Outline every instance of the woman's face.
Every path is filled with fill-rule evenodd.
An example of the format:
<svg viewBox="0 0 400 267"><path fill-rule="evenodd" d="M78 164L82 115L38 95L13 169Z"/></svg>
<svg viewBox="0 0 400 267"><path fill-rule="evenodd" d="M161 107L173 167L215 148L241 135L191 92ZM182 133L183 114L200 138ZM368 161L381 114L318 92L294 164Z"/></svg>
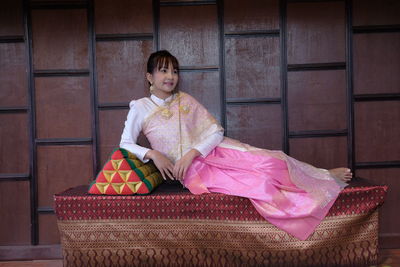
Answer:
<svg viewBox="0 0 400 267"><path fill-rule="evenodd" d="M148 73L147 72L147 77L148 81L152 84L153 88L153 89L152 93L159 97L164 98L166 98L171 95L173 91L177 85L179 78L178 74L178 70L174 69L172 64L169 64L168 67L163 67L160 69L156 68L156 69L152 74Z"/></svg>

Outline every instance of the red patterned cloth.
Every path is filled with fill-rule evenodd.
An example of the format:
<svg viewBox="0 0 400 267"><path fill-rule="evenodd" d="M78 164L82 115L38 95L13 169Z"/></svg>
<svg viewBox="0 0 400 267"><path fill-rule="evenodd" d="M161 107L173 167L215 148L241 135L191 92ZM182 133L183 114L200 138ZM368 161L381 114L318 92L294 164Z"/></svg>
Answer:
<svg viewBox="0 0 400 267"><path fill-rule="evenodd" d="M265 219L259 215L253 207L248 199L239 197L215 193L196 195L191 194L188 190L172 188L173 192L171 192L171 185L164 184L150 195L138 196L105 196L91 195L87 193L87 186L81 186L69 189L59 194L55 194L55 209L58 220L115 219L202 219L225 220L243 220L264 221ZM383 203L387 190L387 186L372 186L352 187L344 188L334 205L329 212L327 216L336 216L366 213L374 210Z"/></svg>
<svg viewBox="0 0 400 267"><path fill-rule="evenodd" d="M140 266L168 265L237 266L364 266L377 264L378 240L378 207L383 204L387 190L386 186L360 184L344 189L327 216L307 240L300 241L265 221L258 213L248 199L220 194L193 195L178 185L161 184L151 195L118 196L91 195L87 193L87 186L76 187L55 195L55 211L57 216L63 250L65 266L92 266L96 265L109 266L117 265Z"/></svg>

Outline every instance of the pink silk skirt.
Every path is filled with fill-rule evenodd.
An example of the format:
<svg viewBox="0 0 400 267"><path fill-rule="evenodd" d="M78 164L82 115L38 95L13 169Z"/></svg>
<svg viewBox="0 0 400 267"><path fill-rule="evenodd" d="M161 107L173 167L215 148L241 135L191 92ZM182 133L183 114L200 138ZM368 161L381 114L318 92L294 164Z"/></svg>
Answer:
<svg viewBox="0 0 400 267"><path fill-rule="evenodd" d="M218 146L206 157L197 157L193 162L186 175L183 184L194 194L199 194L212 192L249 198L256 209L264 218L274 225L301 240L307 239L326 215L336 199L341 189L335 180L323 181L324 186L332 186L334 194L328 198L327 202L323 203L316 197L295 185L291 178L286 161L275 157L269 156L267 152L263 153L261 149L256 153Z"/></svg>

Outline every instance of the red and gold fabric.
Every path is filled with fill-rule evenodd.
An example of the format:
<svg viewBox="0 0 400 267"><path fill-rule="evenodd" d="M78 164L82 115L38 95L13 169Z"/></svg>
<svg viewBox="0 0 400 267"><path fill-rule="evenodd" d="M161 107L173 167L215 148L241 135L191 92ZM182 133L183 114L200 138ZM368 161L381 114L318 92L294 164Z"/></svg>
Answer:
<svg viewBox="0 0 400 267"><path fill-rule="evenodd" d="M245 198L215 193L195 195L177 185L163 184L150 195L119 196L89 195L84 186L70 189L55 196L55 207L61 239L65 266L255 266L368 266L377 264L378 242L378 207L383 203L387 190L387 186L361 185L344 189L326 217L308 239L302 242L267 222L255 209L249 200Z"/></svg>
<svg viewBox="0 0 400 267"><path fill-rule="evenodd" d="M115 195L148 194L156 188L163 180L160 173L152 162L144 163L139 160L135 155L124 149L120 148L114 150L110 158L99 173L94 181L90 184L88 193L92 194Z"/></svg>

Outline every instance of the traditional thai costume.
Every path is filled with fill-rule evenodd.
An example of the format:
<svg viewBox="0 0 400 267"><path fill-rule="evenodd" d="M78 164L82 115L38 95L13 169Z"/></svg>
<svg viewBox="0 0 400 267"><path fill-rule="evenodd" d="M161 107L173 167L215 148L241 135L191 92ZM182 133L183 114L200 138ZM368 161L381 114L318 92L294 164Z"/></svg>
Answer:
<svg viewBox="0 0 400 267"><path fill-rule="evenodd" d="M340 192L347 184L332 177L326 169L319 169L290 157L281 151L274 151L257 148L223 136L223 129L212 115L199 103L193 97L183 92L171 96L165 101L153 95L149 98L144 98L131 102L130 109L121 140L120 146L132 152L145 162L144 156L149 149L135 144L141 130L150 142L152 149L157 150L175 162L191 149L197 149L202 155L194 159L182 182L193 194L216 192L249 198L253 205L262 216L271 223L298 238L304 240L311 234L320 222L324 218Z"/></svg>

